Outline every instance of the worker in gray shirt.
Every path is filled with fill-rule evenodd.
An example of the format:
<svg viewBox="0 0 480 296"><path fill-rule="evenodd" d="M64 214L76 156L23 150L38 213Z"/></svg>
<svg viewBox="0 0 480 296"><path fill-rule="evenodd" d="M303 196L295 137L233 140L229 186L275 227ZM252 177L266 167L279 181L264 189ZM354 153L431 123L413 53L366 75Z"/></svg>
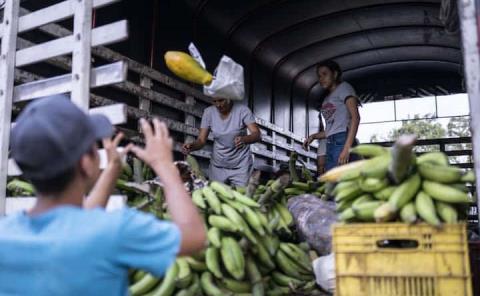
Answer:
<svg viewBox="0 0 480 296"><path fill-rule="evenodd" d="M209 168L209 175L210 179L237 186L246 186L253 167L253 160L249 145L261 140L261 135L253 114L248 107L235 101L243 100L244 95L243 68L225 55L217 68L216 75L212 84L204 88L204 93L212 97L213 105L205 109L202 118L199 136L195 142L183 144L183 152L186 154L204 147L211 131L213 138L213 151ZM229 71L222 71L223 66Z"/></svg>

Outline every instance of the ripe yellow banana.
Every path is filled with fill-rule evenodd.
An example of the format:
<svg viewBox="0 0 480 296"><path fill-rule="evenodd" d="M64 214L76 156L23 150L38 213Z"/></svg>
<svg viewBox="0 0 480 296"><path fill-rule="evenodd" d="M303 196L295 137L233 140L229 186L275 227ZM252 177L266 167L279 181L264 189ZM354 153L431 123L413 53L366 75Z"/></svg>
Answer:
<svg viewBox="0 0 480 296"><path fill-rule="evenodd" d="M167 51L164 56L165 61L168 68L170 70L176 75L181 78L191 82L203 85L207 85L211 83L213 78L211 74L207 71L194 59L188 54L180 51Z"/></svg>
<svg viewBox="0 0 480 296"><path fill-rule="evenodd" d="M369 160L361 160L359 161L351 162L351 163L334 168L330 170L321 176L320 175L319 181L322 182L336 182L340 180L345 174L358 174L359 177L360 171L368 161Z"/></svg>

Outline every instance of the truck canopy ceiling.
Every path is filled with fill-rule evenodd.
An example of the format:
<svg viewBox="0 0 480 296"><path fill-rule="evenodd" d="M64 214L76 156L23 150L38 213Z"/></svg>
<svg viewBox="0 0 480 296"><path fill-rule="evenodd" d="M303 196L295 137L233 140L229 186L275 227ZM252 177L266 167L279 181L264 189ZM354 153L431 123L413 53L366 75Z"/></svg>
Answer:
<svg viewBox="0 0 480 296"><path fill-rule="evenodd" d="M335 59L344 71L344 78L355 86L362 101L366 102L398 97L412 97L448 94L462 92L462 58L459 35L447 33L439 17L441 0L408 1L404 0L279 0L275 1L259 0L227 1L221 0L185 0L193 12L192 24L193 38L200 43L210 38L213 31L222 42L223 49L246 67L248 92L252 98L267 96L275 100L293 100L297 97L311 98L319 96L323 90L318 84L314 66L323 59Z"/></svg>

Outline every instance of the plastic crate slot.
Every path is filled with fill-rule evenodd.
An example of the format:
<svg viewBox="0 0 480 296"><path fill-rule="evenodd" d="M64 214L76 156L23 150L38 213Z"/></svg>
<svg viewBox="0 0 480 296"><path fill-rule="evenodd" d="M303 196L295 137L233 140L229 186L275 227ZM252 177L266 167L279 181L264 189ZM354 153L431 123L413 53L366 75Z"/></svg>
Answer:
<svg viewBox="0 0 480 296"><path fill-rule="evenodd" d="M418 248L419 244L420 243L416 240L408 239L385 239L381 240L378 240L376 243L378 248L401 249L414 249Z"/></svg>

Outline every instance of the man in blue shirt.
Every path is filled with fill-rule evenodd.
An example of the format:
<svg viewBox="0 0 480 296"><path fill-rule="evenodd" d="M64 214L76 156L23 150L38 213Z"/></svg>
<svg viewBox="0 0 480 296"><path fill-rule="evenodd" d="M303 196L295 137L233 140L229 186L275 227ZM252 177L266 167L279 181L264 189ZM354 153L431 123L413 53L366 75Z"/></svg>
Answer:
<svg viewBox="0 0 480 296"><path fill-rule="evenodd" d="M173 143L165 124L153 119L153 126L145 120L141 121L146 144L144 148L130 145L126 148L151 167L162 180L172 222L159 221L154 216L129 209L108 212L94 205L105 205L104 196L108 196L120 171L119 158L115 151L121 135L110 141L113 128L105 116L89 116L79 109L64 96L37 99L27 106L17 119L11 138L11 154L25 175L36 188L38 199L36 205L30 211L6 217L0 220L0 295L128 295L128 268L140 268L160 277L174 261L177 255L192 254L205 246L205 231L203 222L184 187L177 170L173 163L172 148ZM103 138L109 152L109 167L100 177L99 160L96 141ZM90 192L90 197L84 201L84 196Z"/></svg>

